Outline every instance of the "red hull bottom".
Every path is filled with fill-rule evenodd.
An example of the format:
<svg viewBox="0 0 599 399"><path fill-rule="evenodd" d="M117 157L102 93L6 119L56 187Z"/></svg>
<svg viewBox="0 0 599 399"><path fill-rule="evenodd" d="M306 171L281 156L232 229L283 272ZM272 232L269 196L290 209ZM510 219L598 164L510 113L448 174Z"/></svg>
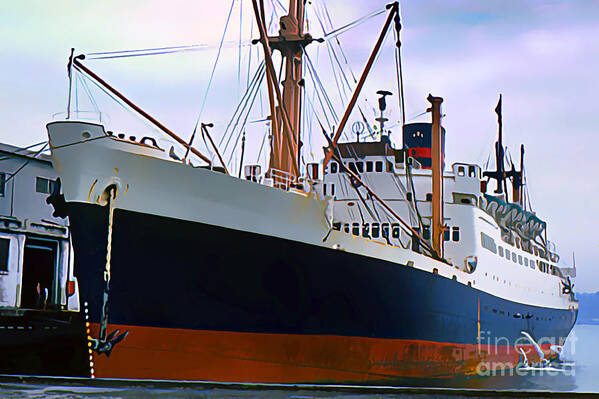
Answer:
<svg viewBox="0 0 599 399"><path fill-rule="evenodd" d="M471 375L491 370L515 367L518 361L518 352L514 347L442 343L426 341L319 335L269 334L174 329L115 325L110 325L109 330L130 331L128 337L117 345L109 356L94 354L91 364L94 377L102 378L203 381L254 383L351 383L357 384L390 383L401 378L447 378L462 375ZM93 323L90 327L91 336L98 337L99 326ZM534 359L532 348L526 347L529 360Z"/></svg>

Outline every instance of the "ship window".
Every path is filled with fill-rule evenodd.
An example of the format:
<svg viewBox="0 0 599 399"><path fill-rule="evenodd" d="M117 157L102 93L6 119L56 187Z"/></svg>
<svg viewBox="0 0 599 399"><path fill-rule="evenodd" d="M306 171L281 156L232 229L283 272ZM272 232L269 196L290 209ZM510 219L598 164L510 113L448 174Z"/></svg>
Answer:
<svg viewBox="0 0 599 399"><path fill-rule="evenodd" d="M332 224L332 228L337 231L340 231L341 229L341 223L339 222L335 222Z"/></svg>
<svg viewBox="0 0 599 399"><path fill-rule="evenodd" d="M393 170L393 165L392 163L387 161L387 172L392 172Z"/></svg>
<svg viewBox="0 0 599 399"><path fill-rule="evenodd" d="M367 161L366 164L366 172L373 172L373 162L371 161Z"/></svg>
<svg viewBox="0 0 599 399"><path fill-rule="evenodd" d="M366 238L369 238L369 225L368 223L364 223L362 227L362 236Z"/></svg>
<svg viewBox="0 0 599 399"><path fill-rule="evenodd" d="M392 238L396 238L398 239L400 235L400 229L398 224L394 223L393 225L392 223Z"/></svg>
<svg viewBox="0 0 599 399"><path fill-rule="evenodd" d="M433 198L432 193L427 193L426 196L426 201L431 202L432 202Z"/></svg>
<svg viewBox="0 0 599 399"><path fill-rule="evenodd" d="M8 271L8 262L9 248L10 240L5 238L0 238L0 273L7 273Z"/></svg>
<svg viewBox="0 0 599 399"><path fill-rule="evenodd" d="M383 223L381 226L381 236L384 238L388 238L389 236L389 224L387 223Z"/></svg>
<svg viewBox="0 0 599 399"><path fill-rule="evenodd" d="M381 161L376 161L375 166L375 171L378 172L382 172L383 170L383 162Z"/></svg>
<svg viewBox="0 0 599 399"><path fill-rule="evenodd" d="M353 162L349 162L349 165L348 163L349 168L352 172L357 173L357 171L356 164Z"/></svg>
<svg viewBox="0 0 599 399"><path fill-rule="evenodd" d="M450 228L448 227L445 229L444 230L443 237L444 241L450 241Z"/></svg>
<svg viewBox="0 0 599 399"><path fill-rule="evenodd" d="M528 263L528 258L525 257L524 260L524 265L527 266L528 266L529 262Z"/></svg>
<svg viewBox="0 0 599 399"><path fill-rule="evenodd" d="M359 223L353 223L352 226L352 234L356 236L359 236L360 234L360 227Z"/></svg>
<svg viewBox="0 0 599 399"><path fill-rule="evenodd" d="M323 195L325 195L326 197L327 193L327 185L325 182L323 185Z"/></svg>
<svg viewBox="0 0 599 399"><path fill-rule="evenodd" d="M40 193L49 194L53 192L57 187L57 182L46 178L40 177L36 177L36 192Z"/></svg>
<svg viewBox="0 0 599 399"><path fill-rule="evenodd" d="M380 229L379 223L372 223L371 228L371 234L372 238L377 238L379 237Z"/></svg>
<svg viewBox="0 0 599 399"><path fill-rule="evenodd" d="M536 247L533 247L535 256L538 256L538 251Z"/></svg>
<svg viewBox="0 0 599 399"><path fill-rule="evenodd" d="M336 162L332 162L331 164L331 168L330 169L331 173L337 173L338 169L338 164Z"/></svg>
<svg viewBox="0 0 599 399"><path fill-rule="evenodd" d="M494 239L483 232L481 232L481 243L483 247L496 254L497 252L497 248Z"/></svg>
<svg viewBox="0 0 599 399"><path fill-rule="evenodd" d="M345 223L347 224L344 224L344 232L349 234L349 224Z"/></svg>
<svg viewBox="0 0 599 399"><path fill-rule="evenodd" d="M518 255L518 262L521 266L523 264L523 260L521 255Z"/></svg>
<svg viewBox="0 0 599 399"><path fill-rule="evenodd" d="M424 225L423 226L423 237L425 240L429 240L431 235L430 232L430 226Z"/></svg>
<svg viewBox="0 0 599 399"><path fill-rule="evenodd" d="M458 167L458 176L464 176L465 174L465 168L463 166L459 166L461 167Z"/></svg>
<svg viewBox="0 0 599 399"><path fill-rule="evenodd" d="M531 259L530 262L530 264L529 264L532 269L536 268L535 267L534 262L535 261Z"/></svg>
<svg viewBox="0 0 599 399"><path fill-rule="evenodd" d="M454 242L458 242L460 239L460 234L459 227L455 226L453 227L452 228L452 239Z"/></svg>
<svg viewBox="0 0 599 399"><path fill-rule="evenodd" d="M406 194L406 200L408 201L412 201L412 193L408 192Z"/></svg>
<svg viewBox="0 0 599 399"><path fill-rule="evenodd" d="M5 195L5 191L6 175L5 173L0 173L0 197L4 196Z"/></svg>
<svg viewBox="0 0 599 399"><path fill-rule="evenodd" d="M511 256L511 254L510 250L506 248L505 253L506 260L507 259L509 260Z"/></svg>
<svg viewBox="0 0 599 399"><path fill-rule="evenodd" d="M334 196L335 194L335 184L331 184L331 196Z"/></svg>
<svg viewBox="0 0 599 399"><path fill-rule="evenodd" d="M498 249L499 256L502 257L504 256L504 251L503 247L499 246Z"/></svg>
<svg viewBox="0 0 599 399"><path fill-rule="evenodd" d="M356 167L359 173L363 173L364 169L364 167L363 162L359 161L360 162L356 162Z"/></svg>
<svg viewBox="0 0 599 399"><path fill-rule="evenodd" d="M468 173L469 177L476 177L475 168L474 166L469 166L468 169Z"/></svg>
<svg viewBox="0 0 599 399"><path fill-rule="evenodd" d="M517 263L517 258L516 253L512 252L512 261L515 263Z"/></svg>

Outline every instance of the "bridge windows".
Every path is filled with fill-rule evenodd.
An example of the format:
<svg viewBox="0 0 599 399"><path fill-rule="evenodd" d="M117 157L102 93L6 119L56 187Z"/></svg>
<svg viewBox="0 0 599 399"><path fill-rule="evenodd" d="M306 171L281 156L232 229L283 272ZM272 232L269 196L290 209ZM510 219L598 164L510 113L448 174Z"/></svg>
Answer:
<svg viewBox="0 0 599 399"><path fill-rule="evenodd" d="M362 236L366 238L368 238L370 237L369 232L369 225L368 223L364 223L362 227Z"/></svg>
<svg viewBox="0 0 599 399"><path fill-rule="evenodd" d="M343 231L347 234L349 234L350 230L349 225L348 223L345 223L343 227Z"/></svg>
<svg viewBox="0 0 599 399"><path fill-rule="evenodd" d="M360 234L360 224L358 223L353 223L352 226L352 234L356 236L359 236Z"/></svg>
<svg viewBox="0 0 599 399"><path fill-rule="evenodd" d="M522 255L518 255L518 262L521 266L523 263Z"/></svg>
<svg viewBox="0 0 599 399"><path fill-rule="evenodd" d="M444 241L450 241L450 229L448 226L445 230L444 228L443 237Z"/></svg>
<svg viewBox="0 0 599 399"><path fill-rule="evenodd" d="M330 173L332 173L333 174L338 172L338 164L335 162L331 162L330 169Z"/></svg>
<svg viewBox="0 0 599 399"><path fill-rule="evenodd" d="M503 257L504 255L504 248L500 246L498 246L498 252L500 257Z"/></svg>
<svg viewBox="0 0 599 399"><path fill-rule="evenodd" d="M378 172L383 172L383 162L381 161L376 161L375 164L375 171Z"/></svg>
<svg viewBox="0 0 599 399"><path fill-rule="evenodd" d="M400 229L399 224L395 223L394 222L391 226L392 228L392 238L394 238L399 239L400 235Z"/></svg>
<svg viewBox="0 0 599 399"><path fill-rule="evenodd" d="M483 232L481 232L481 243L483 247L484 248L494 253L497 253L497 247L493 238Z"/></svg>
<svg viewBox="0 0 599 399"><path fill-rule="evenodd" d="M510 250L506 248L505 251L505 258L508 260L510 260L511 256L511 254Z"/></svg>
<svg viewBox="0 0 599 399"><path fill-rule="evenodd" d="M366 164L366 172L373 172L373 161L367 161Z"/></svg>
<svg viewBox="0 0 599 399"><path fill-rule="evenodd" d="M517 263L517 256L515 252L512 252L512 261L515 263Z"/></svg>
<svg viewBox="0 0 599 399"><path fill-rule="evenodd" d="M528 267L529 264L528 259L529 258L524 257L524 265Z"/></svg>
<svg viewBox="0 0 599 399"><path fill-rule="evenodd" d="M383 223L381 226L381 236L384 238L389 238L389 223Z"/></svg>
<svg viewBox="0 0 599 399"><path fill-rule="evenodd" d="M380 227L379 223L372 223L371 228L371 234L372 238L379 238L380 232Z"/></svg>

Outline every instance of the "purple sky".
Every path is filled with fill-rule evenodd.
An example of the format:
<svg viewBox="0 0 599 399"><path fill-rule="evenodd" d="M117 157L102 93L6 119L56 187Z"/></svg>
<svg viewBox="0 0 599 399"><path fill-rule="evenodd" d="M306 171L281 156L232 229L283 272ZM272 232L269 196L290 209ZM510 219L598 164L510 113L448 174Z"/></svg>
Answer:
<svg viewBox="0 0 599 399"><path fill-rule="evenodd" d="M599 187L595 171L599 169L596 95L599 91L599 2L578 1L431 1L409 0L402 2L402 52L408 120L426 109L428 93L444 97L444 125L447 130L446 160L486 163L496 134L495 107L499 93L503 93L505 142L515 156L521 143L525 144L528 183L534 211L548 222L549 237L569 264L575 250L578 268L577 289L581 291L599 291L599 268L595 267L599 245L594 233L597 225ZM82 53L203 43L215 46L220 40L231 2L137 1L78 2L73 0L56 3L41 1L4 3L0 23L2 63L0 78L1 141L23 146L46 139L45 125L56 113L65 112L67 94L66 63L70 46ZM86 64L184 138L190 137L203 100L216 53L216 49L199 52L115 60L90 60ZM240 80L238 76L238 46L226 46L222 53L201 120L215 122L214 135L219 142L225 126L246 86L248 47L243 47ZM359 101L371 118L376 89L388 89L395 93L390 102L390 119L397 122L398 112L392 48L393 38L389 37ZM353 73L359 75L385 18L383 14L339 37ZM340 26L384 6L384 1L326 1L334 26ZM337 93L326 45L311 44L309 51L338 114L342 114L344 101ZM225 40L237 42L241 30L244 41L251 36L251 1L236 0ZM111 123L144 134L145 125L113 104L92 87L91 92ZM248 130L248 155L256 161L265 125L256 122ZM308 4L310 29L316 38L323 34L313 10L322 10L323 0L313 0ZM306 143L305 159L319 159L322 140L317 132ZM90 104L79 85L80 109L91 110ZM259 99L249 121L262 118ZM234 165L239 147L225 154Z"/></svg>

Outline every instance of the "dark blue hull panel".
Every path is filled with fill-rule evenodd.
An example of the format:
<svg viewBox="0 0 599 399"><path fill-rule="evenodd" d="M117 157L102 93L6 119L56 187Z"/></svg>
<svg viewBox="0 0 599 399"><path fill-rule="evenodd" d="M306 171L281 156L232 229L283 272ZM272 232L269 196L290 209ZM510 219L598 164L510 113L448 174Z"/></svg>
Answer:
<svg viewBox="0 0 599 399"><path fill-rule="evenodd" d="M570 331L576 319L576 311L535 307L508 301L440 276L381 260L282 239L208 225L125 211L116 209L114 213L109 310L109 323L123 325L198 330L288 334L311 334L416 340L463 344L477 344L479 309L483 345L501 336L512 344L527 330L536 340L545 337L557 343L562 342ZM88 302L91 321L97 323L100 318L107 236L107 208L71 202L68 206L75 250L75 273L79 279L82 301Z"/></svg>

